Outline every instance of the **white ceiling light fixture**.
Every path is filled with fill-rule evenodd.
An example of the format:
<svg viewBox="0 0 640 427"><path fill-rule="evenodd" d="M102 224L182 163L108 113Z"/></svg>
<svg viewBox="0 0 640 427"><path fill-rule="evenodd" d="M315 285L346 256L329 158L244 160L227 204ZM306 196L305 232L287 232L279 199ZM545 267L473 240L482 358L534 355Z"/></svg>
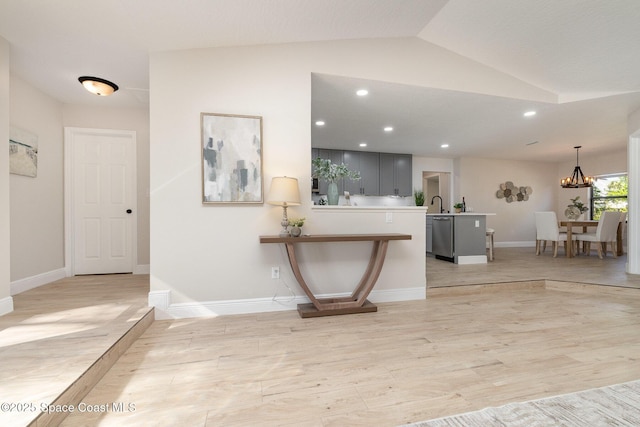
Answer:
<svg viewBox="0 0 640 427"><path fill-rule="evenodd" d="M442 143L444 144L441 144L441 148L448 148L449 146L450 145L446 143Z"/></svg>
<svg viewBox="0 0 640 427"><path fill-rule="evenodd" d="M316 126L323 126L325 125L325 121L319 120L315 122Z"/></svg>
<svg viewBox="0 0 640 427"><path fill-rule="evenodd" d="M357 90L356 94L361 97L368 95L369 91L366 89L360 89L358 90Z"/></svg>
<svg viewBox="0 0 640 427"><path fill-rule="evenodd" d="M523 114L524 117L532 117L536 115L537 113L536 111L530 110L532 111L528 111Z"/></svg>
<svg viewBox="0 0 640 427"><path fill-rule="evenodd" d="M363 142L364 143L360 143L359 146L362 147L366 147L367 145L367 143Z"/></svg>
<svg viewBox="0 0 640 427"><path fill-rule="evenodd" d="M120 88L114 83L104 79L96 77L88 76L82 76L78 78L79 82L83 85L86 90L96 95L101 96L108 96L112 94Z"/></svg>
<svg viewBox="0 0 640 427"><path fill-rule="evenodd" d="M384 127L384 131L387 132L391 132L393 131L393 127L389 126L385 126L387 127Z"/></svg>

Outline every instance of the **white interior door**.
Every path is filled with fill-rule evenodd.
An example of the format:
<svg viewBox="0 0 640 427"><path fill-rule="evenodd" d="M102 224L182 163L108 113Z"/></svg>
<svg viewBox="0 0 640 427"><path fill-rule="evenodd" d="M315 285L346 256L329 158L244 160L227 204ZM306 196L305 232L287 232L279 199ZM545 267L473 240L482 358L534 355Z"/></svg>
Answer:
<svg viewBox="0 0 640 427"><path fill-rule="evenodd" d="M72 274L92 274L125 273L133 272L134 258L136 213L135 168L136 136L134 131L122 131L74 128L65 128L65 155L67 162L68 213L69 240Z"/></svg>

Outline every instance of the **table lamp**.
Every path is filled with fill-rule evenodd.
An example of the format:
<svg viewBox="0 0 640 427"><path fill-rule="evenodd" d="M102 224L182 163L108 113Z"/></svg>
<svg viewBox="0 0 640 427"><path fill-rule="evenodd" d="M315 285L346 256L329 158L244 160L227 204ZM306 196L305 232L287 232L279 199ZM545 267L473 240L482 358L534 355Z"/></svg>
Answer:
<svg viewBox="0 0 640 427"><path fill-rule="evenodd" d="M301 205L297 178L286 177L276 177L272 178L271 186L269 192L267 203L283 207L283 215L281 224L283 228L280 232L279 237L289 237L290 233L288 227L287 207L290 206Z"/></svg>

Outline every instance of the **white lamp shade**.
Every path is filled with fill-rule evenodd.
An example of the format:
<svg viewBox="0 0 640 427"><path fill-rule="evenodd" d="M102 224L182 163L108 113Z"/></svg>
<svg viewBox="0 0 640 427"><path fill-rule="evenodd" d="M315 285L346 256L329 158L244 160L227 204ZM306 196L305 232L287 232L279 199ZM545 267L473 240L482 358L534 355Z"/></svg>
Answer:
<svg viewBox="0 0 640 427"><path fill-rule="evenodd" d="M300 205L300 196L299 192L298 181L296 178L286 177L273 177L267 200L268 204L283 206Z"/></svg>

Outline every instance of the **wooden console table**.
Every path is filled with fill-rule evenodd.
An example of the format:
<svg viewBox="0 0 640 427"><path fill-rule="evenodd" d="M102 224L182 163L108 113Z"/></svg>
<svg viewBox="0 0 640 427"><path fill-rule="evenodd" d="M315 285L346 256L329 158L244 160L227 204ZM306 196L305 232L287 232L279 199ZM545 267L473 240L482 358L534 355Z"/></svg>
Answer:
<svg viewBox="0 0 640 427"><path fill-rule="evenodd" d="M383 265L389 240L411 240L412 236L408 234L326 234L295 237L260 236L260 243L281 243L285 245L290 265L299 284L311 301L311 304L298 304L298 312L302 318L378 311L377 307L366 299L377 281ZM350 296L339 298L316 298L302 276L295 253L296 244L309 243L346 242L359 242L361 241L373 241L373 248L368 265L360 281Z"/></svg>

